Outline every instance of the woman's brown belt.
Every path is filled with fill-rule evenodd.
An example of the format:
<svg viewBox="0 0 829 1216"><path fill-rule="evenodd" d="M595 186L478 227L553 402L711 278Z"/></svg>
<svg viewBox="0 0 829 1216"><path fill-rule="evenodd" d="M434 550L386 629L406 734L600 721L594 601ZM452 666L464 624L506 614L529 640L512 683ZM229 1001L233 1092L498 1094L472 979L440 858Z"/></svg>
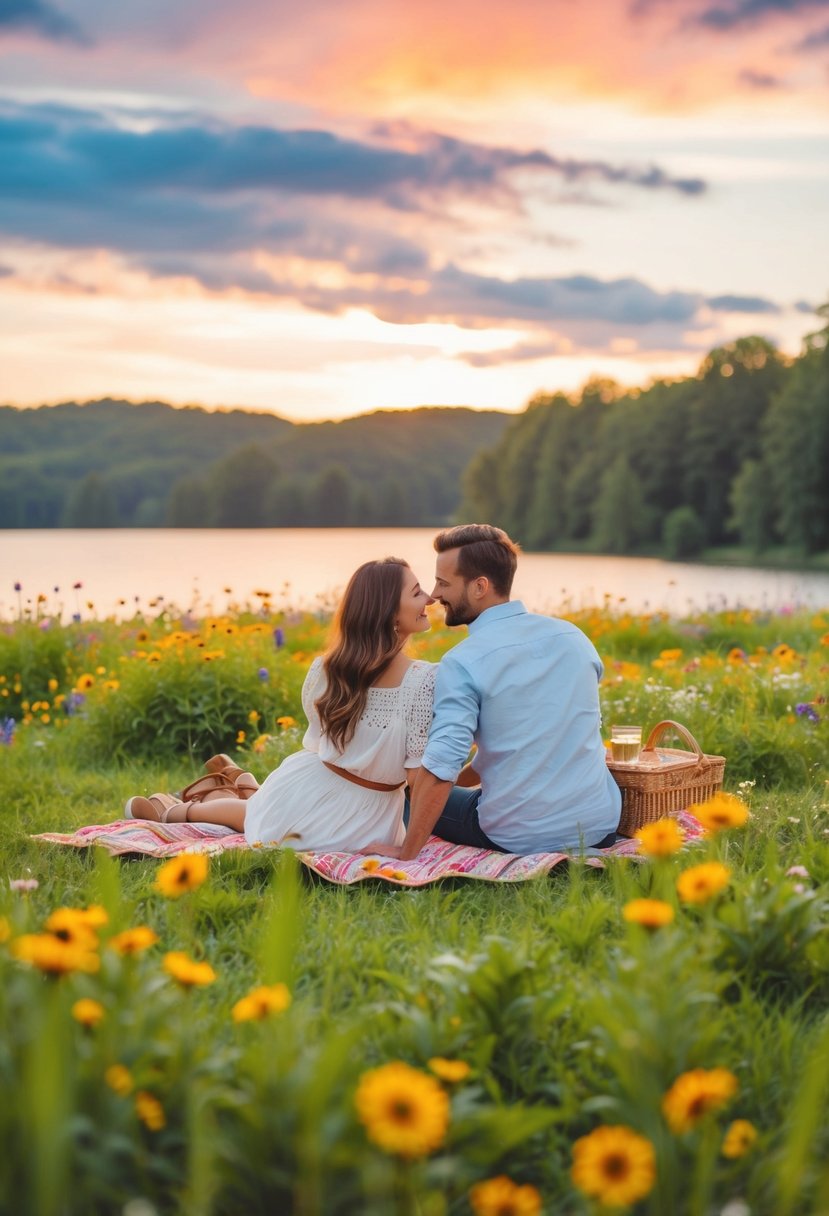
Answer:
<svg viewBox="0 0 829 1216"><path fill-rule="evenodd" d="M323 761L324 765L339 776L355 784L363 787L369 789L382 792L392 792L401 788L406 784L405 780L395 784L389 784L372 781L358 776L348 771L329 762Z"/></svg>

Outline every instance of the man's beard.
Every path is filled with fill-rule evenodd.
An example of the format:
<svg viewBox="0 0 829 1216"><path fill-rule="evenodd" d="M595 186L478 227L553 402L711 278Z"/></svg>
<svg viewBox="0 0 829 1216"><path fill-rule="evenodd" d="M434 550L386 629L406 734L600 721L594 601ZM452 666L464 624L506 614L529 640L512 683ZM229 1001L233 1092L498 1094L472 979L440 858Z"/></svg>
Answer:
<svg viewBox="0 0 829 1216"><path fill-rule="evenodd" d="M465 591L462 598L456 605L445 604L445 624L450 627L468 624L475 620L477 615L472 609Z"/></svg>

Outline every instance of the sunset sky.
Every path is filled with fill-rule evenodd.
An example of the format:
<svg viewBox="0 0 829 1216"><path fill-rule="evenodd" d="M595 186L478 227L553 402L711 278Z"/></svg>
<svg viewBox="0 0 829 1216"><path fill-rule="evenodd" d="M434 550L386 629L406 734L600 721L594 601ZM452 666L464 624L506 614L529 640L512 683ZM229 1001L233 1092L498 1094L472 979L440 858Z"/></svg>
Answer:
<svg viewBox="0 0 829 1216"><path fill-rule="evenodd" d="M632 385L693 372L710 346L756 332L795 354L829 293L829 0L303 0L2 0L0 18L0 403L30 405L106 395L270 410L296 420L343 417L375 409L459 404L519 411L538 390L574 389L595 373Z"/></svg>

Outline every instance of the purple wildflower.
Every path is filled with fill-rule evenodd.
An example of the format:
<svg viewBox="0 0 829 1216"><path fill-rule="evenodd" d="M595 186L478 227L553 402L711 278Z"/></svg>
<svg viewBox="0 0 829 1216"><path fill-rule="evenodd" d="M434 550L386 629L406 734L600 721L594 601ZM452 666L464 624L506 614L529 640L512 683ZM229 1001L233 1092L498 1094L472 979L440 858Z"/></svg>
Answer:
<svg viewBox="0 0 829 1216"><path fill-rule="evenodd" d="M7 745L12 745L16 724L13 718L9 717L0 721L0 743Z"/></svg>
<svg viewBox="0 0 829 1216"><path fill-rule="evenodd" d="M274 643L277 649L278 649L284 646L284 630L280 627L276 627L273 632Z"/></svg>
<svg viewBox="0 0 829 1216"><path fill-rule="evenodd" d="M258 669L257 675L259 680L264 683L268 682L269 678L269 672L267 668L263 667Z"/></svg>
<svg viewBox="0 0 829 1216"><path fill-rule="evenodd" d="M816 723L820 721L820 716L812 703L798 703L795 707L795 711L798 716L807 718L810 721Z"/></svg>
<svg viewBox="0 0 829 1216"><path fill-rule="evenodd" d="M22 585L19 581L14 583L14 588L15 592L21 592L22 588Z"/></svg>
<svg viewBox="0 0 829 1216"><path fill-rule="evenodd" d="M68 716L73 716L85 702L86 698L82 693L75 691L71 691L64 701L64 707Z"/></svg>

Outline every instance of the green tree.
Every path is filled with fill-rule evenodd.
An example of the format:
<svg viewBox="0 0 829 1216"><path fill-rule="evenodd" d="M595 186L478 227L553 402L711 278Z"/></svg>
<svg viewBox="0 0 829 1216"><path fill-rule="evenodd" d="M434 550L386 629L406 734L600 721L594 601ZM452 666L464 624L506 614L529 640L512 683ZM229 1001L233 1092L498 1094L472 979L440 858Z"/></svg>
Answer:
<svg viewBox="0 0 829 1216"><path fill-rule="evenodd" d="M769 471L760 460L751 459L744 463L733 483L730 495L730 504L732 509L731 526L736 529L742 543L756 553L762 552L773 540L775 513L775 503L769 487L773 484Z"/></svg>
<svg viewBox="0 0 829 1216"><path fill-rule="evenodd" d="M217 465L209 480L210 522L216 527L239 528L253 528L267 526L265 506L269 492L278 475L277 463L256 445L249 445L231 453Z"/></svg>
<svg viewBox="0 0 829 1216"><path fill-rule="evenodd" d="M777 527L784 542L808 553L829 547L829 323L824 328L807 339L803 353L796 362L784 388L772 403L764 429L764 450L766 463L771 470L778 507ZM817 311L829 322L829 303Z"/></svg>
<svg viewBox="0 0 829 1216"><path fill-rule="evenodd" d="M65 526L75 528L101 528L118 527L119 521L115 496L109 483L97 473L89 473L79 484L73 492L68 501L64 517Z"/></svg>
<svg viewBox="0 0 829 1216"><path fill-rule="evenodd" d="M644 499L639 481L633 474L628 456L620 454L602 477L593 515L592 539L600 552L626 553L631 551L641 539L645 531L646 512Z"/></svg>
<svg viewBox="0 0 829 1216"><path fill-rule="evenodd" d="M704 526L691 506L682 506L674 509L665 519L663 530L663 540L667 558L677 560L697 556L704 546Z"/></svg>
<svg viewBox="0 0 829 1216"><path fill-rule="evenodd" d="M169 496L166 514L166 525L175 528L196 528L204 526L207 512L208 497L205 485L200 478L193 477L184 477L175 482Z"/></svg>
<svg viewBox="0 0 829 1216"><path fill-rule="evenodd" d="M308 497L307 521L313 526L332 527L347 527L351 522L353 491L351 478L341 466L332 465L320 473L312 485Z"/></svg>

